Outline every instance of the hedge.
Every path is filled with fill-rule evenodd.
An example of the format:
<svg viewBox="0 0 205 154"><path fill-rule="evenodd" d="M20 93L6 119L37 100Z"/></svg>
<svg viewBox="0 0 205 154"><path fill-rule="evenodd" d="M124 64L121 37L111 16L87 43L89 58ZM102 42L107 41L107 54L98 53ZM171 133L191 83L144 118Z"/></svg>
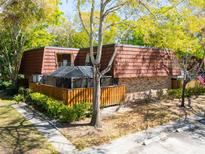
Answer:
<svg viewBox="0 0 205 154"><path fill-rule="evenodd" d="M91 106L89 103L85 102L81 102L77 104L76 103L73 107L69 107L66 105L61 101L56 100L43 94L35 92L31 92L31 90L29 89L20 88L18 92L18 95L14 96L14 100L17 102L25 102L35 107L35 108L49 117L57 120L61 122L68 122L77 121L84 118L89 115L90 115L90 110Z"/></svg>
<svg viewBox="0 0 205 154"><path fill-rule="evenodd" d="M188 98L192 97L193 96L197 96L205 93L205 87L201 86L197 86L193 88L186 88L185 93L185 97ZM168 94L167 92L168 98L172 99L177 98L175 99L180 99L182 95L182 90L181 88L179 89L172 89L168 90Z"/></svg>
<svg viewBox="0 0 205 154"><path fill-rule="evenodd" d="M30 95L30 99L33 105L37 106L37 108L45 113L50 117L58 120L62 122L70 122L79 120L86 117L88 110L89 112L90 105L86 102L80 102L79 104L75 104L73 107L69 107L62 102L54 99L43 94L39 93L31 93Z"/></svg>

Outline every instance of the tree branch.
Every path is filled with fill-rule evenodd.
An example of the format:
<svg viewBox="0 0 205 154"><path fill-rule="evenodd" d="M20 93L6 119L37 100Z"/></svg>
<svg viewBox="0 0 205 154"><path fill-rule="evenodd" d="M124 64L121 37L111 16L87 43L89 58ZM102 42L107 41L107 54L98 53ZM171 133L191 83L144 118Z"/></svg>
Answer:
<svg viewBox="0 0 205 154"><path fill-rule="evenodd" d="M94 22L94 18L95 4L95 0L92 0L91 10L90 19L90 36L89 34L90 38L90 58L93 65L95 64L94 52L93 41L93 32Z"/></svg>
<svg viewBox="0 0 205 154"><path fill-rule="evenodd" d="M102 71L101 70L100 76L101 74L101 78L103 76L108 72L109 72L112 67L113 62L117 53L117 51L116 46L114 47L115 49L111 58L106 68Z"/></svg>
<svg viewBox="0 0 205 154"><path fill-rule="evenodd" d="M105 0L104 5L105 6L111 2L111 0Z"/></svg>
<svg viewBox="0 0 205 154"><path fill-rule="evenodd" d="M102 54L102 50L103 38L103 31L104 33L103 27L104 19L106 18L103 18L103 14L105 6L104 5L103 0L101 0L100 16L99 28L98 35L98 40L97 55L96 60L99 65L101 58Z"/></svg>
<svg viewBox="0 0 205 154"><path fill-rule="evenodd" d="M114 23L108 25L104 28L105 30L108 29L113 26L123 24L124 25L128 24L126 23L127 19L123 19L122 21ZM129 24L128 25L129 27Z"/></svg>
<svg viewBox="0 0 205 154"><path fill-rule="evenodd" d="M109 72L112 67L112 65L116 56L117 52L116 46L114 47L115 49L109 62L107 66L104 70L101 71L100 76L102 77L103 76L108 72ZM128 33L132 26L131 25L127 28L128 29L123 32L125 33L121 33L120 38L119 36L120 40L119 38L117 44L119 43L123 36L127 33Z"/></svg>
<svg viewBox="0 0 205 154"><path fill-rule="evenodd" d="M126 2L116 5L106 10L103 15L103 18L107 18L105 17L107 16L111 13L116 11L120 9L120 7L121 7L127 4L128 3L126 0Z"/></svg>
<svg viewBox="0 0 205 154"><path fill-rule="evenodd" d="M150 9L147 5L146 3L142 2L142 0L136 0L138 4L139 2L139 5L142 5L154 18L157 19L157 17L155 15Z"/></svg>
<svg viewBox="0 0 205 154"><path fill-rule="evenodd" d="M80 0L78 0L77 3L77 9L81 23L85 31L86 31L87 35L89 35L89 31L87 29L83 20L81 11L80 6Z"/></svg>

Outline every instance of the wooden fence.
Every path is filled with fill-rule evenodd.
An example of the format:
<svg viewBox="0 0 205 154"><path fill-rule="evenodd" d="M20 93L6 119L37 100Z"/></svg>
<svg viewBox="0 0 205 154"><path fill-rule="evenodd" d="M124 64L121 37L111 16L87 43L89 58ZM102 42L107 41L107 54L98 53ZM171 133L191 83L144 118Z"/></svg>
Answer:
<svg viewBox="0 0 205 154"><path fill-rule="evenodd" d="M32 83L29 83L29 87L32 91L42 93L51 97L64 101L67 105L72 106L77 103L79 103L83 101L92 102L93 90L93 88L82 88L68 89L60 88L48 85ZM125 99L126 87L124 86L111 86L107 87L102 87L101 92L101 106L107 106L116 105L122 103Z"/></svg>

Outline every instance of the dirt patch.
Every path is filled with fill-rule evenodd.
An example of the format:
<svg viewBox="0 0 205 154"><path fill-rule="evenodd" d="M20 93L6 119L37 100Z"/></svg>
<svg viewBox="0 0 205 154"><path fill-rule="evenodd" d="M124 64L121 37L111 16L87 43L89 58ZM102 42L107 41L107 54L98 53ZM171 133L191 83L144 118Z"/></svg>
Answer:
<svg viewBox="0 0 205 154"><path fill-rule="evenodd" d="M107 117L106 116L102 119L103 127L100 129L96 129L90 126L89 125L90 118L84 120L67 125L63 125L59 126L60 130L78 149L82 149L86 147L94 146L102 144L107 143L112 140L128 134L143 130L159 125L165 124L171 121L176 120L180 118L185 118L189 115L195 114L201 112L205 106L205 98L199 98L201 97L192 99L192 108L182 108L178 107L179 103L179 100L165 100L150 102L151 103L137 102L131 103L126 106L126 108L128 107L133 110L125 112L119 112Z"/></svg>

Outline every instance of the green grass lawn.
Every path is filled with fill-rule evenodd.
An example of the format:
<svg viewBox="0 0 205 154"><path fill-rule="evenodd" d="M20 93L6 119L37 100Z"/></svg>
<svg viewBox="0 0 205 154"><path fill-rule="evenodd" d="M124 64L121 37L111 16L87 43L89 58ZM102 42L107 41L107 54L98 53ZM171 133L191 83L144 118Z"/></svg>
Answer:
<svg viewBox="0 0 205 154"><path fill-rule="evenodd" d="M16 110L11 107L12 102L8 100L4 100L0 99L0 152L1 154L6 153L16 153L20 154L27 153L34 154L32 153L39 154L44 154L57 153L54 149L46 140L37 130L34 126L19 114Z"/></svg>

